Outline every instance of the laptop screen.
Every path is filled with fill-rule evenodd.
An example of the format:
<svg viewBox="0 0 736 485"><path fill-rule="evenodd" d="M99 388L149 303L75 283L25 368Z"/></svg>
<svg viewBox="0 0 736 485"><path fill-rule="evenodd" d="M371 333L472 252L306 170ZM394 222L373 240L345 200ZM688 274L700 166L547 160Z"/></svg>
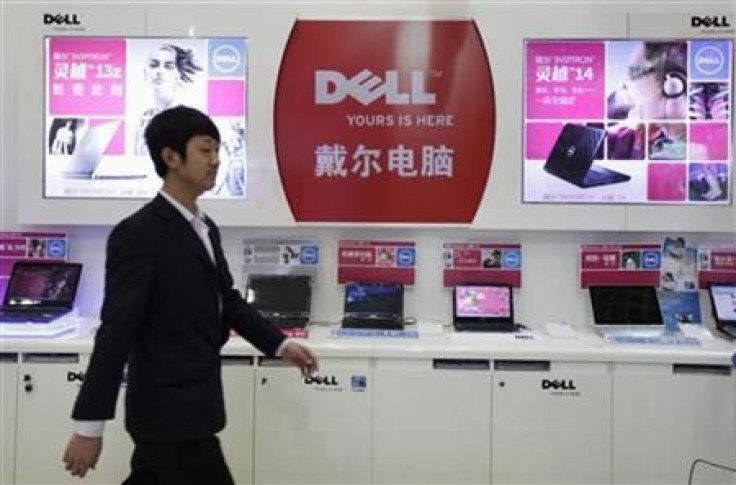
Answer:
<svg viewBox="0 0 736 485"><path fill-rule="evenodd" d="M718 323L736 323L736 284L714 284L709 287L709 291L713 308L715 318Z"/></svg>
<svg viewBox="0 0 736 485"><path fill-rule="evenodd" d="M82 264L76 263L54 262L38 262L20 261L15 263L5 294L4 307L51 307L72 308L76 294L81 273Z"/></svg>
<svg viewBox="0 0 736 485"><path fill-rule="evenodd" d="M383 316L387 317L396 316L403 317L403 285L399 284L367 283L352 283L345 286L345 302L344 309L345 315L360 315Z"/></svg>
<svg viewBox="0 0 736 485"><path fill-rule="evenodd" d="M459 285L454 288L453 306L454 322L502 322L513 321L512 287L506 285Z"/></svg>
<svg viewBox="0 0 736 485"><path fill-rule="evenodd" d="M655 288L651 286L591 286L589 290L596 325L663 325L663 319Z"/></svg>
<svg viewBox="0 0 736 485"><path fill-rule="evenodd" d="M309 317L311 308L311 277L307 275L275 275L255 274L248 277L247 302L265 316L294 316Z"/></svg>

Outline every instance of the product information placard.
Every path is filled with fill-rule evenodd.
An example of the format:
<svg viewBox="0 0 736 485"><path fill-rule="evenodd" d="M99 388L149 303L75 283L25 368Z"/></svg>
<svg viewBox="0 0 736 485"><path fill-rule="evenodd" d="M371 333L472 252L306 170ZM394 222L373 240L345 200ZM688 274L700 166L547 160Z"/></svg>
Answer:
<svg viewBox="0 0 736 485"><path fill-rule="evenodd" d="M695 204L699 205L730 204L732 146L731 133L733 41L725 38L675 41L634 40L532 40L525 43L524 153L523 202L578 203Z"/></svg>
<svg viewBox="0 0 736 485"><path fill-rule="evenodd" d="M736 282L736 247L730 246L714 246L712 247L703 247L698 249L698 284L701 289L706 289L710 283L732 283Z"/></svg>
<svg viewBox="0 0 736 485"><path fill-rule="evenodd" d="M508 284L514 287L521 287L522 250L520 244L494 243L443 243L443 286L451 287L461 284L478 283L501 283Z"/></svg>
<svg viewBox="0 0 736 485"><path fill-rule="evenodd" d="M416 250L414 242L344 240L339 242L338 249L338 283L342 284L350 282L375 283L400 283L406 285L414 285L416 258Z"/></svg>
<svg viewBox="0 0 736 485"><path fill-rule="evenodd" d="M56 198L151 198L161 186L161 180L155 173L144 138L145 130L153 117L166 109L181 105L191 106L209 114L217 126L221 136L220 157L221 163L214 187L204 197L219 198L244 198L246 194L246 95L247 41L243 38L151 38L73 37L47 37L45 47L45 93L44 196Z"/></svg>
<svg viewBox="0 0 736 485"><path fill-rule="evenodd" d="M20 260L61 261L67 260L68 246L68 240L66 235L61 233L0 232L0 299L4 296L6 288L14 263Z"/></svg>
<svg viewBox="0 0 736 485"><path fill-rule="evenodd" d="M616 245L581 245L579 263L581 288L586 288L590 286L624 285L660 287L660 270L662 262L661 245L657 244L620 244Z"/></svg>

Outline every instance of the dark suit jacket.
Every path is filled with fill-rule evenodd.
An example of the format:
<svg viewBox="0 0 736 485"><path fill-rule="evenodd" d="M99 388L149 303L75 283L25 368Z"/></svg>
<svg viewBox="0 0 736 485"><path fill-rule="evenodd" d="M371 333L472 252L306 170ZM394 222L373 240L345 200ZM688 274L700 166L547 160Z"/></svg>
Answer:
<svg viewBox="0 0 736 485"><path fill-rule="evenodd" d="M201 240L188 222L165 198L159 196L113 228L108 240L104 299L101 315L102 323L96 335L94 348L84 382L77 398L72 415L76 420L106 420L113 419L125 363L129 362L126 401L126 427L135 440L172 441L194 440L212 435L224 428L225 416L220 364L220 351L232 328L267 355L272 355L284 339L283 333L248 306L236 290L222 250L219 231L212 221L208 220L216 264L212 262Z"/></svg>

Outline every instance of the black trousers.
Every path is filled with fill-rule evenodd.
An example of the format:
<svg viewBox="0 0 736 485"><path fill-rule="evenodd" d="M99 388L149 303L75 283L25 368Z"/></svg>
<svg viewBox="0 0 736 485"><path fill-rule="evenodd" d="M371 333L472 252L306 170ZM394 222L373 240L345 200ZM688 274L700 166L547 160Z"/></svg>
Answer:
<svg viewBox="0 0 736 485"><path fill-rule="evenodd" d="M136 441L134 451L131 460L131 473L122 485L235 485L224 458L219 440L216 435L202 440L183 442L144 442Z"/></svg>

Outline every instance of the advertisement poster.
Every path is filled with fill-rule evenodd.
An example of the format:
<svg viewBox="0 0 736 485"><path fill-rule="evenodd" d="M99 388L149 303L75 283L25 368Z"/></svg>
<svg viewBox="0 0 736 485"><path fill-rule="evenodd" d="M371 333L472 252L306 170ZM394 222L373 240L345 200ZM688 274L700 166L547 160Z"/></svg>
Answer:
<svg viewBox="0 0 736 485"><path fill-rule="evenodd" d="M521 287L522 273L522 249L520 244L496 243L443 243L443 286L448 287L473 283L505 283L517 288Z"/></svg>
<svg viewBox="0 0 736 485"><path fill-rule="evenodd" d="M220 131L220 165L215 187L203 196L210 198L243 199L246 195L246 97L247 41L243 38L127 38L105 37L47 37L45 45L45 91L44 196L50 198L151 198L161 186L161 180L156 174L145 143L144 132L153 116L166 109L181 105L194 107L210 115Z"/></svg>
<svg viewBox="0 0 736 485"><path fill-rule="evenodd" d="M698 291L697 280L697 249L687 245L684 237L666 237L662 246L662 254L660 288L665 291L682 292L688 291L693 292Z"/></svg>
<svg viewBox="0 0 736 485"><path fill-rule="evenodd" d="M479 31L473 21L334 21L300 20L295 23L284 53L278 79L275 104L275 137L278 168L288 202L296 222L470 223L474 218L489 177L494 142L495 104L489 63Z"/></svg>
<svg viewBox="0 0 736 485"><path fill-rule="evenodd" d="M416 249L415 242L339 240L338 249L338 283L342 284L351 282L370 283L400 283L406 285L414 285L416 261Z"/></svg>
<svg viewBox="0 0 736 485"><path fill-rule="evenodd" d="M525 43L525 71L523 167L523 201L543 203L614 203L722 205L731 203L732 179L732 93L733 40L703 39L682 41L646 40L532 40Z"/></svg>
<svg viewBox="0 0 736 485"><path fill-rule="evenodd" d="M583 245L580 250L580 285L582 289L591 286L614 286L623 285L659 287L660 275L660 268L662 264L661 248L660 244L610 244L606 245Z"/></svg>

